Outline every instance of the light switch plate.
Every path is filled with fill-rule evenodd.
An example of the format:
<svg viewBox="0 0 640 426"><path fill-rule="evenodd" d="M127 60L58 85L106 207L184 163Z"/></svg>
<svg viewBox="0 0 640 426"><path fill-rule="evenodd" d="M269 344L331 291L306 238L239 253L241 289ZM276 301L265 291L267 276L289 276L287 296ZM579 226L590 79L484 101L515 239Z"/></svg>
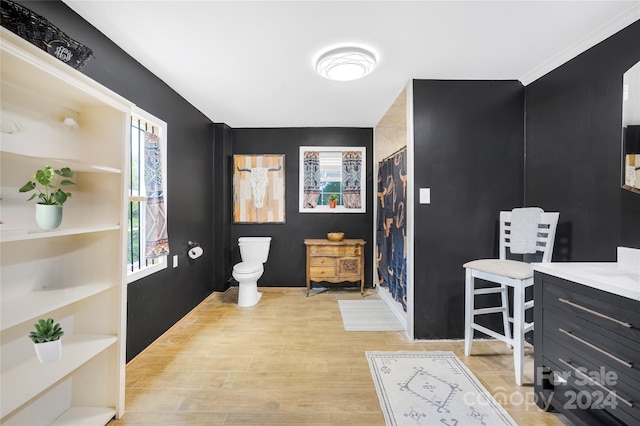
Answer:
<svg viewBox="0 0 640 426"><path fill-rule="evenodd" d="M178 265L178 255L174 255L173 258L173 268L176 268Z"/></svg>
<svg viewBox="0 0 640 426"><path fill-rule="evenodd" d="M420 204L430 204L431 200L430 199L430 188L420 188L419 192Z"/></svg>

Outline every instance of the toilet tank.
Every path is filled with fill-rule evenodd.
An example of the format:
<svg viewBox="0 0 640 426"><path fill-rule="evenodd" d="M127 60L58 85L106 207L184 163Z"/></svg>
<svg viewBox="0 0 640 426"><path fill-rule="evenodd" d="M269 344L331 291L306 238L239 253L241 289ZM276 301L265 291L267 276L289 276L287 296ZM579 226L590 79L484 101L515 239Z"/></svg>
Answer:
<svg viewBox="0 0 640 426"><path fill-rule="evenodd" d="M268 256L270 247L271 237L240 237L238 241L241 257L243 262L255 262L266 263Z"/></svg>

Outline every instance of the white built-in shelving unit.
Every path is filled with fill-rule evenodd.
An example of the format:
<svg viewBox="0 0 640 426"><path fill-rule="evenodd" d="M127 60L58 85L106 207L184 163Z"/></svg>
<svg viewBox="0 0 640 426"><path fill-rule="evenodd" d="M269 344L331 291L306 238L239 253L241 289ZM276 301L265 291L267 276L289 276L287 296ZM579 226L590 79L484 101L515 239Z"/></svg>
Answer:
<svg viewBox="0 0 640 426"><path fill-rule="evenodd" d="M125 327L126 320L125 239L126 226L125 200L128 130L132 104L75 70L3 28L0 39L1 55L1 111L4 130L14 129L0 135L0 262L0 318L1 358L0 412L2 425L62 424L103 425L124 413ZM35 201L26 202L30 194L18 193L18 188L31 179L35 171L48 165L58 168L67 166L76 171L75 186L69 187L73 196L65 203L62 226L54 231L41 231L35 223ZM27 337L37 319L50 317L60 322L65 332L62 340L62 361L42 364L37 360L32 343ZM79 124L76 128L62 125L64 118L71 118Z"/></svg>

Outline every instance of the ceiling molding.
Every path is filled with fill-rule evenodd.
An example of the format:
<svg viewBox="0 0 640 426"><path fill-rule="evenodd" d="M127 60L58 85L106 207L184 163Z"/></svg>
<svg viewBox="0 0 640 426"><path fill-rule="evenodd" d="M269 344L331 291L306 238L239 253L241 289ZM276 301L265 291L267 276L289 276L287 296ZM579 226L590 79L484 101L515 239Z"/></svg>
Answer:
<svg viewBox="0 0 640 426"><path fill-rule="evenodd" d="M640 2L639 2L618 16L580 40L562 52L556 55L544 63L523 75L519 79L524 86L526 86L584 52L590 48L601 42L640 19Z"/></svg>

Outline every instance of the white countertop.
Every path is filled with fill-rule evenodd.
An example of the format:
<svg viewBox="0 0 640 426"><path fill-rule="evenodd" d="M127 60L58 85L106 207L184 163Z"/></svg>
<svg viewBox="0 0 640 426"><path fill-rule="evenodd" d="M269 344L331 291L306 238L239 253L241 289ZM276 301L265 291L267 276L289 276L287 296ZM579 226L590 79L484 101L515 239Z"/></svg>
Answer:
<svg viewBox="0 0 640 426"><path fill-rule="evenodd" d="M533 270L537 271L621 296L640 301L640 262L634 253L636 249L621 253L619 248L618 255L618 262L568 262L532 263Z"/></svg>

